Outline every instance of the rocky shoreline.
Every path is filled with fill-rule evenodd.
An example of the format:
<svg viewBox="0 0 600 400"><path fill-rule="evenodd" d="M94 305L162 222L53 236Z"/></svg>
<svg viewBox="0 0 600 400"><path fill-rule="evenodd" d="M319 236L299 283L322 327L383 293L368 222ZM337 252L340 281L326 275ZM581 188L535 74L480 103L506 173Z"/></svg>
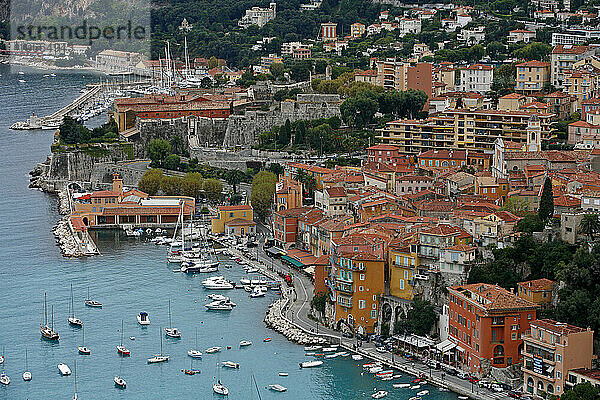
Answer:
<svg viewBox="0 0 600 400"><path fill-rule="evenodd" d="M288 300L284 297L271 304L266 314L264 321L267 327L281 334L290 341L302 345L321 345L329 343L325 338L309 334L298 328L293 324L282 317L282 309L287 301Z"/></svg>

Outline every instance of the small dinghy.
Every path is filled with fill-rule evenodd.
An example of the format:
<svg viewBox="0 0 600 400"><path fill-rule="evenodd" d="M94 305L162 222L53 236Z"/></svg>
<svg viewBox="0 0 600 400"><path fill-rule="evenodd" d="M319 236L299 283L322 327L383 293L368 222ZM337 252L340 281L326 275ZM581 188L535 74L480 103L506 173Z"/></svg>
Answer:
<svg viewBox="0 0 600 400"><path fill-rule="evenodd" d="M288 376L289 374L286 372L279 372L279 374L277 375L284 377Z"/></svg>
<svg viewBox="0 0 600 400"><path fill-rule="evenodd" d="M241 342L240 340L239 346L242 347L248 346L252 345L252 342L250 341L242 340Z"/></svg>
<svg viewBox="0 0 600 400"><path fill-rule="evenodd" d="M388 392L383 390L381 390L374 393L370 396L375 399L380 399L387 396L388 394Z"/></svg>
<svg viewBox="0 0 600 400"><path fill-rule="evenodd" d="M216 353L221 351L222 347L216 346L212 347L211 347L205 350L205 352L210 354L212 353Z"/></svg>
<svg viewBox="0 0 600 400"><path fill-rule="evenodd" d="M71 375L71 371L68 365L61 363L57 365L58 368L60 373L64 376Z"/></svg>

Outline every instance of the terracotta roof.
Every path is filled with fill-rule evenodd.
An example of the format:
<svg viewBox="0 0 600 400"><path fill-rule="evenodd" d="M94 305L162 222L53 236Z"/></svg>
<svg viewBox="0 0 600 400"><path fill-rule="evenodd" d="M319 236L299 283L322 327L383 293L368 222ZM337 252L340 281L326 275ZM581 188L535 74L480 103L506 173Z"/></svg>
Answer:
<svg viewBox="0 0 600 400"><path fill-rule="evenodd" d="M467 154L465 150L429 150L418 155L419 158L425 158L444 159L467 160Z"/></svg>
<svg viewBox="0 0 600 400"><path fill-rule="evenodd" d="M298 208L292 208L283 210L275 211L274 214L280 216L284 218L289 217L296 218L301 216L313 210L315 208L309 207L300 207Z"/></svg>
<svg viewBox="0 0 600 400"><path fill-rule="evenodd" d="M252 207L249 205L237 205L233 206L219 206L219 211L226 211L245 210L252 210Z"/></svg>
<svg viewBox="0 0 600 400"><path fill-rule="evenodd" d="M461 294L466 297L478 303L484 309L488 312L500 311L518 309L535 309L539 307L535 304L519 297L507 290L499 286L483 283L475 283L450 287L449 289ZM476 297L479 297L482 301L478 301Z"/></svg>
<svg viewBox="0 0 600 400"><path fill-rule="evenodd" d="M552 290L556 282L545 278L533 280L521 282L517 285L525 287L533 291L537 291Z"/></svg>
<svg viewBox="0 0 600 400"><path fill-rule="evenodd" d="M101 191L98 191L94 192L91 194L91 198L95 198L114 197L118 197L121 193L105 190Z"/></svg>
<svg viewBox="0 0 600 400"><path fill-rule="evenodd" d="M180 207L128 207L114 208L104 208L102 212L102 216L125 215L178 215L180 212Z"/></svg>
<svg viewBox="0 0 600 400"><path fill-rule="evenodd" d="M455 251L468 252L476 249L477 248L472 246L460 244L459 245L455 245L450 247L445 248L445 250Z"/></svg>
<svg viewBox="0 0 600 400"><path fill-rule="evenodd" d="M381 261L383 262L384 260L378 256L374 254L362 252L347 252L349 253L344 253L340 254L341 257L354 260L361 261Z"/></svg>
<svg viewBox="0 0 600 400"><path fill-rule="evenodd" d="M393 145L383 144L378 144L369 147L365 150L377 150L394 151L398 151L399 149L399 147Z"/></svg>
<svg viewBox="0 0 600 400"><path fill-rule="evenodd" d="M251 226L256 225L256 222L249 220L241 218L236 218L234 219L229 221L224 224L227 226Z"/></svg>
<svg viewBox="0 0 600 400"><path fill-rule="evenodd" d="M562 45L558 45L553 48L552 53L553 54L581 54L585 53L588 49L590 47L586 46L582 46Z"/></svg>
<svg viewBox="0 0 600 400"><path fill-rule="evenodd" d="M496 215L504 221L507 222L516 222L523 218L517 216L513 214L508 211L498 211L494 213Z"/></svg>
<svg viewBox="0 0 600 400"><path fill-rule="evenodd" d="M481 63L478 63L471 65L468 67L463 69L470 70L493 70L493 66L489 65L479 64Z"/></svg>
<svg viewBox="0 0 600 400"><path fill-rule="evenodd" d="M522 94L514 93L509 93L509 94L502 96L498 99L519 99L527 97L523 95Z"/></svg>
<svg viewBox="0 0 600 400"><path fill-rule="evenodd" d="M519 67L550 67L550 63L536 60L531 60L533 61L529 61L517 64L516 66Z"/></svg>
<svg viewBox="0 0 600 400"><path fill-rule="evenodd" d="M586 329L565 323L552 320L548 319L540 319L531 322L530 325L545 329L554 333L561 335L567 335L573 333L578 333L585 332Z"/></svg>
<svg viewBox="0 0 600 400"><path fill-rule="evenodd" d="M319 257L314 261L315 266L316 265L329 265L329 255L323 255Z"/></svg>
<svg viewBox="0 0 600 400"><path fill-rule="evenodd" d="M346 196L346 192L344 188L343 187L335 186L334 187L330 187L325 189L330 197L344 197Z"/></svg>
<svg viewBox="0 0 600 400"><path fill-rule="evenodd" d="M596 380L600 380L600 369L598 369L576 368L578 369L572 369L568 372L572 372L586 377L592 379Z"/></svg>

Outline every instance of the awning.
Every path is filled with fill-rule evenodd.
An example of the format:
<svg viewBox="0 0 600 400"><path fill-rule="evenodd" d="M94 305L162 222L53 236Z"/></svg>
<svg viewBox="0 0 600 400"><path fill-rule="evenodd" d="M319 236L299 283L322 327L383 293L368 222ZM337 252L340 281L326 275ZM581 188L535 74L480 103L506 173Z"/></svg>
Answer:
<svg viewBox="0 0 600 400"><path fill-rule="evenodd" d="M444 353L456 347L456 344L447 339L442 342L436 345L436 350L441 351L439 352Z"/></svg>
<svg viewBox="0 0 600 400"><path fill-rule="evenodd" d="M285 262L289 263L298 268L302 268L306 267L299 261L286 255L282 255L284 256L281 256L281 260Z"/></svg>
<svg viewBox="0 0 600 400"><path fill-rule="evenodd" d="M315 273L315 268L314 266L310 266L306 268L305 267L304 272L305 272L312 275Z"/></svg>
<svg viewBox="0 0 600 400"><path fill-rule="evenodd" d="M456 347L457 351L461 352L465 352L465 349L460 346L457 345Z"/></svg>

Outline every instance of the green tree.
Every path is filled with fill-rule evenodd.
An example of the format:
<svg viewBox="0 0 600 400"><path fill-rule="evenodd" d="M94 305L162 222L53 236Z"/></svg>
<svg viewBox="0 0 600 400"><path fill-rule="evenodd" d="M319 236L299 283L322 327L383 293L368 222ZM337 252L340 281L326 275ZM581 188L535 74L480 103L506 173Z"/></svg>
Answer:
<svg viewBox="0 0 600 400"><path fill-rule="evenodd" d="M324 314L329 294L327 293L317 293L313 298L311 301L311 308L312 308L317 311L321 314Z"/></svg>
<svg viewBox="0 0 600 400"><path fill-rule="evenodd" d="M250 199L254 211L259 218L264 221L268 216L274 200L275 186L277 181L277 177L273 172L261 171L254 176L252 184Z"/></svg>
<svg viewBox="0 0 600 400"><path fill-rule="evenodd" d="M326 60L320 59L319 59L315 61L314 69L316 74L325 74L327 66L328 65Z"/></svg>
<svg viewBox="0 0 600 400"><path fill-rule="evenodd" d="M65 116L59 128L59 136L62 142L69 144L84 143L90 140L92 136L90 130L83 125L79 123L71 117Z"/></svg>
<svg viewBox="0 0 600 400"><path fill-rule="evenodd" d="M436 321L437 317L432 304L428 301L415 298L411 304L411 307L408 311L405 318L400 317L395 325L395 332L400 332L421 335L426 335L430 333L432 328Z"/></svg>
<svg viewBox="0 0 600 400"><path fill-rule="evenodd" d="M284 71L285 68L283 63L273 63L269 66L269 70L275 79L279 79L284 76L283 75Z"/></svg>
<svg viewBox="0 0 600 400"><path fill-rule="evenodd" d="M517 230L521 232L529 233L538 232L542 231L544 227L544 222L541 220L539 215L535 213L527 213L517 224Z"/></svg>
<svg viewBox="0 0 600 400"><path fill-rule="evenodd" d="M192 172L186 174L182 179L182 191L184 195L196 198L197 199L199 198L203 190L203 178L201 174L197 172Z"/></svg>
<svg viewBox="0 0 600 400"><path fill-rule="evenodd" d="M166 157L163 163L163 167L166 169L171 170L179 170L181 164L181 160L179 156L174 154L171 154Z"/></svg>
<svg viewBox="0 0 600 400"><path fill-rule="evenodd" d="M571 390L565 390L559 399L564 400L598 400L599 394L599 390L595 387L589 382L586 382L575 385Z"/></svg>
<svg viewBox="0 0 600 400"><path fill-rule="evenodd" d="M164 194L169 196L182 195L183 191L183 186L181 178L176 176L165 176L162 180L161 185L161 189Z"/></svg>
<svg viewBox="0 0 600 400"><path fill-rule="evenodd" d="M597 214L586 214L582 219L579 226L581 232L585 233L589 237L590 241L594 241L594 235L600 231L600 220Z"/></svg>
<svg viewBox="0 0 600 400"><path fill-rule="evenodd" d="M303 145L305 144L306 136L306 126L305 121L301 120L297 122L294 139L294 144L297 145Z"/></svg>
<svg viewBox="0 0 600 400"><path fill-rule="evenodd" d="M553 196L552 183L550 177L546 177L543 188L538 210L538 214L541 220L545 222L554 215L554 201Z"/></svg>
<svg viewBox="0 0 600 400"><path fill-rule="evenodd" d="M284 168L278 163L270 163L267 170L273 173L278 177L283 174L284 170Z"/></svg>
<svg viewBox="0 0 600 400"><path fill-rule="evenodd" d="M529 209L529 204L526 200L521 197L517 196L512 196L507 199L504 203L501 209L505 211L508 211L515 215L520 216L527 212Z"/></svg>
<svg viewBox="0 0 600 400"><path fill-rule="evenodd" d="M523 59L529 61L534 60L538 60L543 61L548 60L550 52L552 51L552 46L544 43L537 42L533 42L521 48L514 51L514 56L519 59Z"/></svg>
<svg viewBox="0 0 600 400"><path fill-rule="evenodd" d="M237 188L238 184L242 182L246 178L246 174L242 171L235 169L233 170L229 170L225 173L224 178L227 183L232 186L234 194L237 193Z"/></svg>
<svg viewBox="0 0 600 400"><path fill-rule="evenodd" d="M164 161L171 152L171 146L169 142L163 139L153 139L148 145L147 150L147 154L151 161L153 166L160 167Z"/></svg>
<svg viewBox="0 0 600 400"><path fill-rule="evenodd" d="M289 144L291 136L291 124L289 119L286 119L286 120L285 124L281 127L280 128L278 138L279 145L283 147L287 146Z"/></svg>
<svg viewBox="0 0 600 400"><path fill-rule="evenodd" d="M205 179L203 183L203 189L206 196L208 200L214 203L220 201L222 194L223 186L220 181L216 179L211 178L209 179Z"/></svg>
<svg viewBox="0 0 600 400"><path fill-rule="evenodd" d="M162 171L158 169L150 169L145 172L142 177L138 183L138 188L142 191L150 195L156 195L161 188L164 175Z"/></svg>
<svg viewBox="0 0 600 400"><path fill-rule="evenodd" d="M343 120L349 125L361 128L373 122L373 118L378 109L379 105L376 99L371 96L361 93L355 97L347 99L343 102L340 108Z"/></svg>

